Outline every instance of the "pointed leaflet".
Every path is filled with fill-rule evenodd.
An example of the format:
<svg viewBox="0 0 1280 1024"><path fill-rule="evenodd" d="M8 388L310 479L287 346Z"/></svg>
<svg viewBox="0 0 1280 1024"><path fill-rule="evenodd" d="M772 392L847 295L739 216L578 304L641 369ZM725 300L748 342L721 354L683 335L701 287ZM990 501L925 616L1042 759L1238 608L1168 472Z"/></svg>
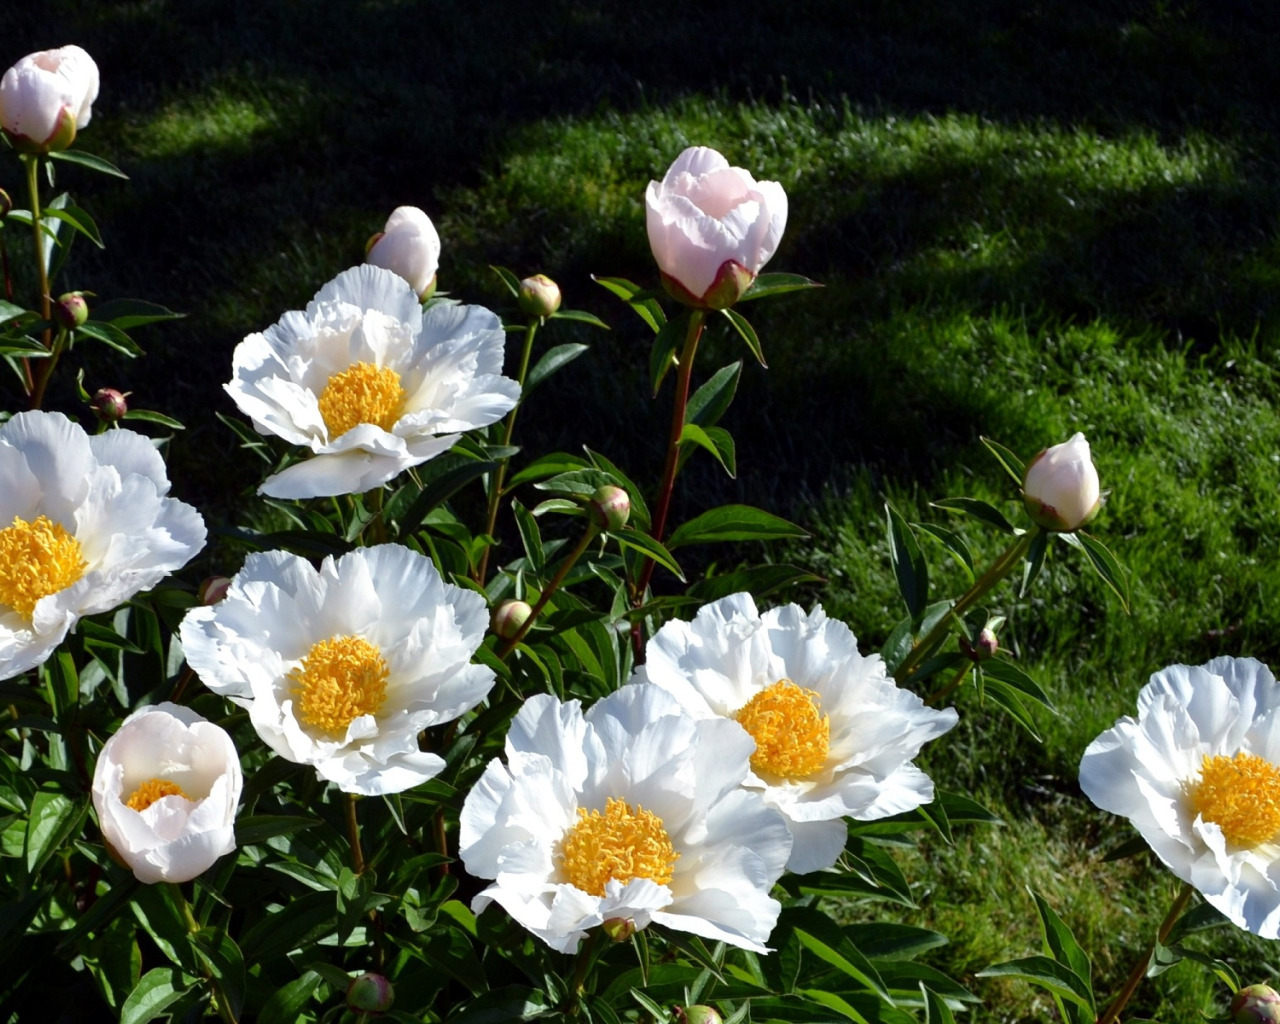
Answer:
<svg viewBox="0 0 1280 1024"><path fill-rule="evenodd" d="M790 292L825 287L821 284L800 275L785 273L767 273L758 275L751 285L740 297L739 302L743 302Z"/></svg>
<svg viewBox="0 0 1280 1024"><path fill-rule="evenodd" d="M1017 485L1021 489L1025 473L1024 465L1019 457L1011 451L988 437L983 436L979 439L995 457Z"/></svg>
<svg viewBox="0 0 1280 1024"><path fill-rule="evenodd" d="M886 502L890 559L900 591L909 613L914 620L921 615L928 603L928 569L921 550L912 530L905 520L890 504Z"/></svg>

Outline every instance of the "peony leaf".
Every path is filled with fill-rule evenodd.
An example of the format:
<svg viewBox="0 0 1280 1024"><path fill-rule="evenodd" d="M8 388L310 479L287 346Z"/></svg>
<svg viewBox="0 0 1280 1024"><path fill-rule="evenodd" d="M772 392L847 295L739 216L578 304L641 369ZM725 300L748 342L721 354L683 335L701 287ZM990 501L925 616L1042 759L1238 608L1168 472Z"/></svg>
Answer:
<svg viewBox="0 0 1280 1024"><path fill-rule="evenodd" d="M59 793L39 791L32 799L25 840L25 853L27 872L33 876L73 835L78 833L88 811L88 801L82 801L78 803Z"/></svg>
<svg viewBox="0 0 1280 1024"><path fill-rule="evenodd" d="M578 343L569 343L553 347L545 353L527 375L521 397L522 401L540 384L556 372L589 350L590 346Z"/></svg>
<svg viewBox="0 0 1280 1024"><path fill-rule="evenodd" d="M518 298L520 290L520 280L512 271L504 267L496 265L491 265L490 268L499 277L510 292L513 297Z"/></svg>
<svg viewBox="0 0 1280 1024"><path fill-rule="evenodd" d="M607 330L611 329L608 324L595 315L583 310L563 309L552 314L548 319L564 319L584 323Z"/></svg>
<svg viewBox="0 0 1280 1024"><path fill-rule="evenodd" d="M1015 453L988 437L983 436L979 438L983 444L993 455L1014 481L1021 490L1025 473L1025 468L1023 462Z"/></svg>
<svg viewBox="0 0 1280 1024"><path fill-rule="evenodd" d="M1057 962L1069 968L1084 984L1089 1000L1085 1007L1069 1002L1059 1004L1063 1019L1071 1024L1092 1024L1096 1016L1091 981L1091 961L1070 930L1057 914L1039 894L1032 890L1031 894L1035 902L1040 918L1046 950Z"/></svg>
<svg viewBox="0 0 1280 1024"><path fill-rule="evenodd" d="M122 330L128 330L134 327L152 323L185 318L186 314L178 313L158 304L136 299L115 299L95 306L93 310L94 320L112 325Z"/></svg>
<svg viewBox="0 0 1280 1024"><path fill-rule="evenodd" d="M786 273L763 273L758 275L751 285L740 297L739 302L743 302L790 292L825 287L821 284L801 275Z"/></svg>
<svg viewBox="0 0 1280 1024"><path fill-rule="evenodd" d="M736 447L730 434L722 428L716 427L704 428L695 423L685 423L677 443L685 446L696 445L704 449L714 456L731 478L736 478ZM686 450L681 452L682 462L690 449L686 446Z"/></svg>
<svg viewBox="0 0 1280 1024"><path fill-rule="evenodd" d="M730 322L745 342L761 367L767 368L768 364L765 359L759 338L751 324L740 314L730 308L721 311Z"/></svg>
<svg viewBox="0 0 1280 1024"><path fill-rule="evenodd" d="M1130 602L1128 582L1124 570L1116 558L1102 542L1082 531L1077 531L1073 536L1079 541L1078 545L1084 552L1092 567L1119 599L1127 614L1130 610Z"/></svg>
<svg viewBox="0 0 1280 1024"><path fill-rule="evenodd" d="M47 154L51 159L74 164L128 181L130 177L106 159L76 149L66 149L59 151L54 151Z"/></svg>
<svg viewBox="0 0 1280 1024"><path fill-rule="evenodd" d="M1093 1008L1093 994L1089 984L1068 967L1048 957L1037 955L1018 959L991 966L977 973L977 977L1016 978L1045 989L1057 996L1089 1009Z"/></svg>
<svg viewBox="0 0 1280 1024"><path fill-rule="evenodd" d="M928 567L918 543L908 523L890 504L886 503L890 559L900 591L909 615L914 619L921 615L928 604Z"/></svg>
<svg viewBox="0 0 1280 1024"><path fill-rule="evenodd" d="M592 276L592 280L628 303L656 334L667 321L661 306L651 292L645 291L631 281L621 278Z"/></svg>
<svg viewBox="0 0 1280 1024"><path fill-rule="evenodd" d="M736 392L743 363L739 360L720 369L691 396L686 406L685 417L686 423L695 423L705 428L716 424L728 408Z"/></svg>
<svg viewBox="0 0 1280 1024"><path fill-rule="evenodd" d="M160 1016L166 1009L184 996L196 983L196 979L175 968L155 968L146 973L130 993L121 1010L120 1024L146 1024Z"/></svg>
<svg viewBox="0 0 1280 1024"><path fill-rule="evenodd" d="M1020 531L1015 528L999 510L985 501L964 497L941 499L931 502L932 506L960 514L968 515L986 524L1011 535L1017 535Z"/></svg>
<svg viewBox="0 0 1280 1024"><path fill-rule="evenodd" d="M747 505L725 505L705 512L677 528L668 540L667 545L672 550L680 546L695 543L736 542L758 540L801 539L808 536L807 532L786 520L765 511Z"/></svg>

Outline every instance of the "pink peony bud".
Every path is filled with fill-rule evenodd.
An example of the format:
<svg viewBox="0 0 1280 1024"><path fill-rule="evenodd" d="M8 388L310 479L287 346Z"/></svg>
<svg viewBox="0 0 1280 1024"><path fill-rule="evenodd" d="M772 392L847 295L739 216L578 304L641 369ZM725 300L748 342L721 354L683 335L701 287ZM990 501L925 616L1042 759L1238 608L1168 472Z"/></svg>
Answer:
<svg viewBox="0 0 1280 1024"><path fill-rule="evenodd" d="M735 304L776 250L785 228L789 204L784 190L778 182L756 181L746 170L730 166L721 153L703 146L686 149L674 162L661 182L651 181L646 193L647 227L651 248L668 292L679 301L697 308L724 309Z"/></svg>
<svg viewBox="0 0 1280 1024"><path fill-rule="evenodd" d="M38 52L24 57L9 69L0 80L0 125L19 151L41 153L63 150L70 146L79 130L90 123L93 103L99 92L99 71L93 59L79 46L69 45L57 49Z"/></svg>
<svg viewBox="0 0 1280 1024"><path fill-rule="evenodd" d="M629 940L636 931L635 921L630 918L609 918L602 922L601 927L605 934L614 942L623 942Z"/></svg>
<svg viewBox="0 0 1280 1024"><path fill-rule="evenodd" d="M348 988L346 998L347 1007L354 1013L381 1014L389 1010L394 1002L394 990L389 980L380 974L372 973L364 973L353 979Z"/></svg>
<svg viewBox="0 0 1280 1024"><path fill-rule="evenodd" d="M678 1019L685 1024L721 1024L723 1018L714 1008L701 1004L689 1005L691 1006L677 1008L676 1013Z"/></svg>
<svg viewBox="0 0 1280 1024"><path fill-rule="evenodd" d="M441 247L439 235L427 214L417 207L403 206L394 210L387 221L383 232L373 236L368 246L364 262L390 270L407 280L422 301L429 298L434 291Z"/></svg>
<svg viewBox="0 0 1280 1024"><path fill-rule="evenodd" d="M221 602L226 596L232 581L224 576L213 576L203 580L198 589L197 596L201 606L210 606Z"/></svg>
<svg viewBox="0 0 1280 1024"><path fill-rule="evenodd" d="M521 310L529 317L548 317L559 309L562 298L559 286L546 275L538 274L520 281L518 300Z"/></svg>
<svg viewBox="0 0 1280 1024"><path fill-rule="evenodd" d="M617 530L625 526L629 518L630 508L630 499L628 493L622 488L611 485L603 485L594 492L588 505L588 515L592 523L604 530Z"/></svg>
<svg viewBox="0 0 1280 1024"><path fill-rule="evenodd" d="M1082 433L1076 433L1071 439L1042 451L1027 465L1023 485L1024 505L1034 522L1046 529L1056 532L1074 532L1088 523L1096 514L1102 503L1098 473L1091 459L1089 444Z"/></svg>
<svg viewBox="0 0 1280 1024"><path fill-rule="evenodd" d="M53 319L60 327L66 330L73 330L81 326L88 320L89 308L84 295L80 292L68 292L60 296L53 305L52 310Z"/></svg>
<svg viewBox="0 0 1280 1024"><path fill-rule="evenodd" d="M95 393L90 403L92 409L99 420L106 423L114 423L123 419L128 412L127 397L129 392L123 393L111 388L102 388Z"/></svg>
<svg viewBox="0 0 1280 1024"><path fill-rule="evenodd" d="M491 627L494 634L505 640L510 640L515 638L532 614L532 607L527 603L520 600L505 600L494 611L491 618Z"/></svg>
<svg viewBox="0 0 1280 1024"><path fill-rule="evenodd" d="M1260 984L1248 986L1237 993L1230 1004L1229 1010L1233 1024L1280 1024L1280 994L1268 986Z"/></svg>

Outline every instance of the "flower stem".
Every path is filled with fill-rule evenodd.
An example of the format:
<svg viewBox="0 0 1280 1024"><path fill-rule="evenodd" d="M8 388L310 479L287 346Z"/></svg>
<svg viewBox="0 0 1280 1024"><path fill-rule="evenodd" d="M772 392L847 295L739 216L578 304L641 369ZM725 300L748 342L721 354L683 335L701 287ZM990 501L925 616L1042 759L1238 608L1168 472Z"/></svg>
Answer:
<svg viewBox="0 0 1280 1024"><path fill-rule="evenodd" d="M47 264L45 260L42 230L42 216L39 191L39 171L42 159L34 154L22 157L27 171L27 182L31 211L34 248L38 277L42 319L49 321L52 317ZM47 360L41 360L42 365L36 370L30 391L32 409L39 409L52 365L46 365L54 360L53 355ZM46 328L43 335L43 344L46 349L53 350L51 329ZM28 367L28 377L32 376Z"/></svg>
<svg viewBox="0 0 1280 1024"><path fill-rule="evenodd" d="M555 575L543 591L537 602L533 607L528 618L515 634L497 651L497 657L503 661L526 635L552 596L560 586L567 575L599 532L600 528L593 523L589 523L587 528L576 547L562 562Z"/></svg>
<svg viewBox="0 0 1280 1024"><path fill-rule="evenodd" d="M344 793L344 807L348 841L351 849L353 870L358 875L363 875L366 866L361 846L356 810L357 794L351 793Z"/></svg>
<svg viewBox="0 0 1280 1024"><path fill-rule="evenodd" d="M1116 1021L1146 973L1157 944L1163 944L1183 911L1195 890L1191 883L1184 883L1168 913L1158 928L1156 942L1149 946L1142 957L1135 963L1121 991L1098 1019L1097 1024L1111 1024Z"/></svg>
<svg viewBox="0 0 1280 1024"><path fill-rule="evenodd" d="M525 330L524 344L517 381L521 389L521 398L511 410L506 418L502 443L504 447L511 445L517 416L523 401L523 392L534 340L541 318L533 317ZM485 533L491 537L494 533L509 459L504 458L499 461L491 481ZM484 585L492 546L486 546L474 577L475 581Z"/></svg>
<svg viewBox="0 0 1280 1024"><path fill-rule="evenodd" d="M1022 534L1001 554L987 571L959 598L948 612L939 619L925 636L914 644L911 650L896 668L894 674L899 683L906 681L920 664L941 642L950 628L952 618L959 618L977 603L1011 572L1026 554L1039 531L1039 527L1034 527Z"/></svg>
<svg viewBox="0 0 1280 1024"><path fill-rule="evenodd" d="M210 987L214 1004L224 1024L238 1024L237 1018L225 992L210 970L205 968L205 979ZM201 925L195 917L178 883L168 882L168 886L183 914L189 932L193 937L201 931Z"/></svg>
<svg viewBox="0 0 1280 1024"><path fill-rule="evenodd" d="M948 697L959 687L972 667L972 663L965 661L953 676L944 686L934 693L929 695L925 700L925 705L935 706Z"/></svg>

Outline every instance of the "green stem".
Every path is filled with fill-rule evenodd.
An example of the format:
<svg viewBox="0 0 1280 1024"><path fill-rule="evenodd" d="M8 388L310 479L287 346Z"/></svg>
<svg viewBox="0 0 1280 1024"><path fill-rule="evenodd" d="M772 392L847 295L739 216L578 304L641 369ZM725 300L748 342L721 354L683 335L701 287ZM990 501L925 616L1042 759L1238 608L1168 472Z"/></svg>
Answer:
<svg viewBox="0 0 1280 1024"><path fill-rule="evenodd" d="M219 983L206 967L204 974L211 990L213 1001L220 1017L226 1024L238 1024L237 1018L231 1006L229 999ZM195 917L178 883L167 883L181 908L189 933L193 936L201 932L201 926Z"/></svg>
<svg viewBox="0 0 1280 1024"><path fill-rule="evenodd" d="M381 485L369 492L366 502L366 508L373 515L369 523L372 530L374 544L382 544L386 542L387 536L386 524L383 515L384 490Z"/></svg>
<svg viewBox="0 0 1280 1024"><path fill-rule="evenodd" d="M1149 946L1144 954L1134 965L1121 991L1098 1019L1096 1024L1111 1024L1118 1019L1119 1015L1144 977L1157 944L1163 945L1176 922L1182 913L1195 890L1189 883L1184 883L1168 913L1158 929L1156 942Z"/></svg>
<svg viewBox="0 0 1280 1024"><path fill-rule="evenodd" d="M507 415L502 446L510 446L513 437L516 419L523 402L523 393L534 340L541 318L533 318L526 328L524 344L517 381L521 389L521 398ZM499 462L491 480L485 533L492 538L495 531L504 482L509 460L503 457ZM483 586L487 572L491 547L486 546L473 579Z"/></svg>
<svg viewBox="0 0 1280 1024"><path fill-rule="evenodd" d="M344 793L344 807L348 841L351 849L353 870L358 875L363 875L366 865L361 846L356 810L357 793Z"/></svg>
<svg viewBox="0 0 1280 1024"><path fill-rule="evenodd" d="M966 661L946 684L936 692L928 696L925 700L926 705L935 706L948 697L959 687L972 667L971 663Z"/></svg>
<svg viewBox="0 0 1280 1024"><path fill-rule="evenodd" d="M574 1000L568 1008L569 1016L577 1016L579 1011L580 998L585 988L586 979L590 969L594 962L603 935L600 929L594 929L582 943L576 961L567 998Z"/></svg>
<svg viewBox="0 0 1280 1024"><path fill-rule="evenodd" d="M941 617L924 637L915 643L911 650L895 670L894 674L899 683L904 682L927 656L940 644L950 629L952 617L958 619L975 605L1000 582L1004 579L1025 556L1040 528L1034 526L1018 537L997 559L966 593L961 596L947 613Z"/></svg>
<svg viewBox="0 0 1280 1024"><path fill-rule="evenodd" d="M47 321L52 319L51 298L49 291L48 269L44 258L42 229L42 214L39 191L39 173L41 158L35 154L23 157L27 172L27 184L31 209L35 259L37 268L42 318ZM36 371L30 390L32 410L39 408L52 366L41 365ZM46 349L53 350L51 329L46 328L43 335L43 344ZM42 364L50 362L55 358L51 356L49 360L40 360Z"/></svg>
<svg viewBox="0 0 1280 1024"><path fill-rule="evenodd" d="M528 618L512 638L506 641L497 653L499 659L504 660L526 635L552 596L560 586L567 575L599 532L600 528L593 523L590 523L574 550L564 559L555 575L543 591L537 602L533 607Z"/></svg>

